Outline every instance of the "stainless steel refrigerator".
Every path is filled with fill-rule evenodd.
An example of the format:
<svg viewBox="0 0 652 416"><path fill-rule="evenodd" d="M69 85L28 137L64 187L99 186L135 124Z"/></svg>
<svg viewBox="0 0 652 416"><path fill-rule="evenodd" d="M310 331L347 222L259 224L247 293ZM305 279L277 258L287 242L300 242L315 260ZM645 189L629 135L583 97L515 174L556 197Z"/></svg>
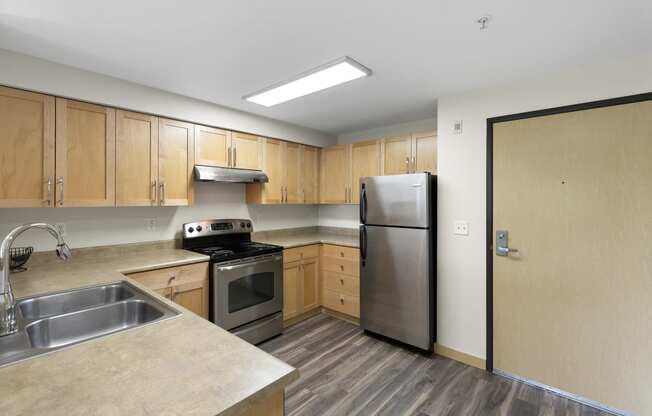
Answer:
<svg viewBox="0 0 652 416"><path fill-rule="evenodd" d="M365 330L382 335L425 350L432 351L435 338L436 266L435 230L436 226L436 176L426 173L365 177L360 180L360 249L361 325Z"/></svg>

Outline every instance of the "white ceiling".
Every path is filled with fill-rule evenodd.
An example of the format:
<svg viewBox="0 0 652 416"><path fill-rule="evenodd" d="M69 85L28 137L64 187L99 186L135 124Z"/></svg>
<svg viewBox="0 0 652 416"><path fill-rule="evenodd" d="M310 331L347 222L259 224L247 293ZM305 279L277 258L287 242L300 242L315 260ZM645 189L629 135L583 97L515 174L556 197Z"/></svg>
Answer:
<svg viewBox="0 0 652 416"><path fill-rule="evenodd" d="M16 51L335 134L431 117L437 97L555 73L572 66L585 65L588 71L593 63L652 53L652 0L574 0L472 0L466 1L444 0L405 1L395 0L256 0L236 1L214 0L114 0L105 2L81 0L0 0L0 48ZM267 109L245 101L240 97L344 55L351 56L374 71L374 76ZM481 31L473 21L485 12L494 16L488 30Z"/></svg>

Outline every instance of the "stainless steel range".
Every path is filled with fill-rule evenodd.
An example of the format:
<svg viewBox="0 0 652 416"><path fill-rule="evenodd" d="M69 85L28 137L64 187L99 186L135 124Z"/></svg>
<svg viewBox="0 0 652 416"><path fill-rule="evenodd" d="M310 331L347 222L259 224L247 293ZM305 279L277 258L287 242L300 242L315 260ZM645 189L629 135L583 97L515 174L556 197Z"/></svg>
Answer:
<svg viewBox="0 0 652 416"><path fill-rule="evenodd" d="M251 242L252 223L248 220L240 219L215 219L184 224L182 248L211 256L209 317L212 322L250 342L256 344L282 333L283 277L283 266L282 247L268 244Z"/></svg>

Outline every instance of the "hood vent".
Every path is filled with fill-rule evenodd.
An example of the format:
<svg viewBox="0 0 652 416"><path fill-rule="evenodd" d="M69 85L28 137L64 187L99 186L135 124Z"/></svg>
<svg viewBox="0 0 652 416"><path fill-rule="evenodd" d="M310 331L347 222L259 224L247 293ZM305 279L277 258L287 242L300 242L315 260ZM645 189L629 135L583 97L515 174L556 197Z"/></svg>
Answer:
<svg viewBox="0 0 652 416"><path fill-rule="evenodd" d="M212 182L250 183L265 183L269 181L268 177L264 172L257 170L241 169L217 167L211 166L195 165L194 172L195 180L201 181Z"/></svg>

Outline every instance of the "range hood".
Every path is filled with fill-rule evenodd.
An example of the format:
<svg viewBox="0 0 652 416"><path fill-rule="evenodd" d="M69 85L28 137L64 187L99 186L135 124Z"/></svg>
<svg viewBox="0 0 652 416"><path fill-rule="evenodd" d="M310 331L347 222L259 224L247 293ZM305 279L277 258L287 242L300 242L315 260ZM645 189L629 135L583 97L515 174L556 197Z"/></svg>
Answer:
<svg viewBox="0 0 652 416"><path fill-rule="evenodd" d="M257 170L241 169L199 165L195 165L194 170L194 174L195 180L201 181L212 182L250 183L265 183L269 181L268 177L264 172Z"/></svg>

